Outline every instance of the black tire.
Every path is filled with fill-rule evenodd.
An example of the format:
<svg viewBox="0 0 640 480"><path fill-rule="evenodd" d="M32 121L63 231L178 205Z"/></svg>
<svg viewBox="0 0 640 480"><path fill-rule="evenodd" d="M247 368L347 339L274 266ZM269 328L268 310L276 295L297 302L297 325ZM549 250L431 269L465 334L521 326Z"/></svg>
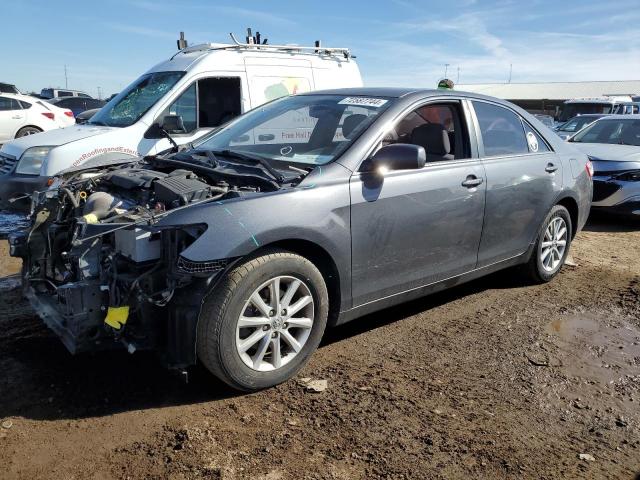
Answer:
<svg viewBox="0 0 640 480"><path fill-rule="evenodd" d="M555 205L550 211L541 227L535 246L530 259L523 267L523 272L527 280L537 284L549 282L558 274L564 264L569 252L572 239L573 227L571 221L571 217L567 209L561 205ZM544 267L541 257L542 253L542 244L545 234L547 228L555 217L560 217L565 222L567 230L566 237L566 247L558 265L553 271L547 271Z"/></svg>
<svg viewBox="0 0 640 480"><path fill-rule="evenodd" d="M274 386L290 379L305 365L311 355L318 347L326 326L329 307L327 288L323 277L319 270L307 259L291 252L280 250L271 250L248 259L231 270L220 282L206 299L203 305L197 331L197 351L199 359L211 373L235 389L246 391L254 391ZM254 291L264 283L278 276L291 276L303 281L311 293L314 303L313 326L304 346L288 363L275 370L265 372L252 369L243 362L236 348L236 332L238 320L247 301Z"/></svg>
<svg viewBox="0 0 640 480"><path fill-rule="evenodd" d="M34 134L42 132L40 128L32 126L28 126L21 128L16 134L15 138L19 138L25 136Z"/></svg>

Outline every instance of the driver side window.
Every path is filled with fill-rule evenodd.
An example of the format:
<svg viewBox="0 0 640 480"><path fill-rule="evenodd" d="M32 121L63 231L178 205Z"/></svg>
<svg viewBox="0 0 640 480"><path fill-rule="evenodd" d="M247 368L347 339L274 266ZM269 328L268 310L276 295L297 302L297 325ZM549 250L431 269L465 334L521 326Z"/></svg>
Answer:
<svg viewBox="0 0 640 480"><path fill-rule="evenodd" d="M427 162L441 161L470 158L470 148L467 131L463 119L461 105L457 102L448 102L446 103L431 103L420 107L405 115L387 135L383 141L383 145L394 143L403 143L421 146L425 149Z"/></svg>

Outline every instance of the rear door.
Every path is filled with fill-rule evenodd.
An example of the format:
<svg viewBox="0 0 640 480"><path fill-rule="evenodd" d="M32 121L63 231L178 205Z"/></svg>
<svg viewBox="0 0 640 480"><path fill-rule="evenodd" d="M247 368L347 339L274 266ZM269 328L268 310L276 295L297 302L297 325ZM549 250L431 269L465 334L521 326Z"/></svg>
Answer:
<svg viewBox="0 0 640 480"><path fill-rule="evenodd" d="M12 98L0 96L0 143L2 143L13 139L18 130L23 126L26 116L18 101Z"/></svg>
<svg viewBox="0 0 640 480"><path fill-rule="evenodd" d="M367 172L356 172L350 181L352 234L352 286L354 307L467 272L475 268L482 229L485 191L484 171L471 145L468 128L469 120L460 101L428 102L407 112L388 133L383 143L414 143L425 147L428 161L423 169L388 172L383 177ZM449 147L431 144L431 140L417 134L425 129L432 130L438 128L440 133L450 138Z"/></svg>
<svg viewBox="0 0 640 480"><path fill-rule="evenodd" d="M540 227L562 186L562 165L560 160L538 132L516 112L504 106L481 100L473 100L477 133L480 139L479 148L487 179L485 218L478 259L478 267L489 265L524 253L535 238Z"/></svg>

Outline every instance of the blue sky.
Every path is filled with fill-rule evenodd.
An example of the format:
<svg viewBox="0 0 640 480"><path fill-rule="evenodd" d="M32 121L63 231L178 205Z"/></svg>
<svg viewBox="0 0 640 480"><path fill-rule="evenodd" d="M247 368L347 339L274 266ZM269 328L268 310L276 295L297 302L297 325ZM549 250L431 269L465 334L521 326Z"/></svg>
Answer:
<svg viewBox="0 0 640 480"><path fill-rule="evenodd" d="M156 0L103 0L98 2L25 0L7 1L3 2L3 41L0 47L0 81L14 83L23 91L37 91L46 86L65 86L64 65L67 65L69 86L96 95L98 86L105 95L117 92L147 69L175 53L178 31L185 31L188 42L227 42L230 30L242 39L247 25L259 31L273 43L309 44L320 38L324 46L348 46L357 57L366 85L432 86L444 75L445 64L449 64L449 77L461 83L506 82L513 63L512 82L640 79L640 11L637 0L529 1L525 2L465 0L427 1L414 0L362 1L332 0L312 1L218 2L199 0L176 1Z"/></svg>

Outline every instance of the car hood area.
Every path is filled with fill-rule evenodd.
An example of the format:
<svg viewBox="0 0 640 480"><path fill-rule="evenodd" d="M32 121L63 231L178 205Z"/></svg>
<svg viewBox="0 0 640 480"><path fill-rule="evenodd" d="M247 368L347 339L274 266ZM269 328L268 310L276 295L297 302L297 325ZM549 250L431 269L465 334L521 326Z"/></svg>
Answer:
<svg viewBox="0 0 640 480"><path fill-rule="evenodd" d="M575 147L593 159L591 160L604 160L622 162L640 162L640 147L631 145L606 144L571 142L571 145Z"/></svg>
<svg viewBox="0 0 640 480"><path fill-rule="evenodd" d="M40 146L59 146L87 138L103 134L115 130L119 128L91 125L74 125L65 128L57 129L39 133L35 135L31 135L25 136L7 143L2 146L1 151L18 158L29 148Z"/></svg>

